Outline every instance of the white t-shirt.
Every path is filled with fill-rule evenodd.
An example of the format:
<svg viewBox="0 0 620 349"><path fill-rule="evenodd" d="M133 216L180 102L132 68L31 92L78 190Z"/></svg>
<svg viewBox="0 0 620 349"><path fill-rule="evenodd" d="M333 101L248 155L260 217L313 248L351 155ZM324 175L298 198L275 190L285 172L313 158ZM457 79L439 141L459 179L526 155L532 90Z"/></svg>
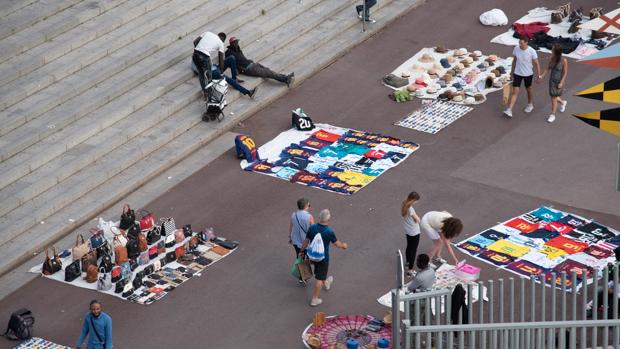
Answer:
<svg viewBox="0 0 620 349"><path fill-rule="evenodd" d="M211 32L206 32L201 35L201 39L195 49L206 54L211 57L212 64L217 64L218 52L225 53L224 43L220 40L219 36Z"/></svg>
<svg viewBox="0 0 620 349"><path fill-rule="evenodd" d="M536 51L532 47L528 46L526 50L522 50L518 45L513 50L513 55L516 59L515 63L515 67L514 74L525 77L533 75L533 60L538 59Z"/></svg>
<svg viewBox="0 0 620 349"><path fill-rule="evenodd" d="M428 235L430 239L435 240L440 238L439 232L443 229L443 220L444 220L453 216L449 213L444 211L428 211L422 218L420 224L423 231Z"/></svg>
<svg viewBox="0 0 620 349"><path fill-rule="evenodd" d="M405 234L411 236L415 236L420 234L420 227L418 223L416 223L412 216L416 214L416 213L414 209L410 205L407 215L404 217L402 217L403 223L403 227Z"/></svg>

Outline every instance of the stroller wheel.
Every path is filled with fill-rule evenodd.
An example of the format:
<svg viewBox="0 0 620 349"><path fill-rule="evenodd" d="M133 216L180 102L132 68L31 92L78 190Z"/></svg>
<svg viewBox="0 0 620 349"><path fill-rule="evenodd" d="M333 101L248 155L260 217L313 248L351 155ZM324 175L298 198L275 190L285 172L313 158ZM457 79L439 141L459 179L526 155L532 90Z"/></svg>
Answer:
<svg viewBox="0 0 620 349"><path fill-rule="evenodd" d="M211 117L211 116L207 111L203 112L202 117L202 121L209 122L210 120L214 120Z"/></svg>

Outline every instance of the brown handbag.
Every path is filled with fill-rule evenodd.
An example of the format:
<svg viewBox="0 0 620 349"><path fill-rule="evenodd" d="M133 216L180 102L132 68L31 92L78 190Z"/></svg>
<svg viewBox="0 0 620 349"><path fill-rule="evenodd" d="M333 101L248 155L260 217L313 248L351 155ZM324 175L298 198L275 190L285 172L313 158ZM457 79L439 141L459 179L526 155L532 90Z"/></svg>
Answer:
<svg viewBox="0 0 620 349"><path fill-rule="evenodd" d="M93 265L97 266L97 256L96 251L90 251L81 258L81 271L86 272L89 266Z"/></svg>
<svg viewBox="0 0 620 349"><path fill-rule="evenodd" d="M115 263L116 265L120 265L123 263L128 261L128 255L126 247L120 244L117 244L114 249L115 259ZM117 240L117 236L113 239Z"/></svg>
<svg viewBox="0 0 620 349"><path fill-rule="evenodd" d="M62 263L59 257L56 252L55 247L52 246L53 253L53 257L51 259L49 256L49 247L47 247L45 251L46 255L46 258L42 266L42 273L45 275L51 275L61 270L62 268Z"/></svg>
<svg viewBox="0 0 620 349"><path fill-rule="evenodd" d="M96 265L90 264L92 265L89 265L86 271L86 275L85 279L87 283L93 283L97 281L98 279L98 270Z"/></svg>
<svg viewBox="0 0 620 349"><path fill-rule="evenodd" d="M72 249L72 257L74 261L80 259L90 251L90 246L84 239L81 233L76 236L76 241L75 245Z"/></svg>
<svg viewBox="0 0 620 349"><path fill-rule="evenodd" d="M177 260L182 257L185 253L185 249L184 246L180 246L175 249L175 255Z"/></svg>
<svg viewBox="0 0 620 349"><path fill-rule="evenodd" d="M138 247L140 252L144 252L148 250L148 245L146 237L141 233L139 233L137 241L138 241Z"/></svg>

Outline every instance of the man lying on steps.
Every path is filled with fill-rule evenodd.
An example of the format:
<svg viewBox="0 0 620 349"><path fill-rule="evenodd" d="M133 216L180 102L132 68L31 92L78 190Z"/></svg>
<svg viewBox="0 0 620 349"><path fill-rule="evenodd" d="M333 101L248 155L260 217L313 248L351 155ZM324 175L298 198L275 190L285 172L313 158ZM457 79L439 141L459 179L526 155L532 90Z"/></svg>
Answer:
<svg viewBox="0 0 620 349"><path fill-rule="evenodd" d="M283 83L286 83L288 87L294 82L294 72L287 75L277 73L266 67L245 57L245 56L239 45L239 40L235 37L231 37L229 40L229 45L225 54L227 60L228 59L233 56L236 61L237 67L240 73L250 76L273 79Z"/></svg>

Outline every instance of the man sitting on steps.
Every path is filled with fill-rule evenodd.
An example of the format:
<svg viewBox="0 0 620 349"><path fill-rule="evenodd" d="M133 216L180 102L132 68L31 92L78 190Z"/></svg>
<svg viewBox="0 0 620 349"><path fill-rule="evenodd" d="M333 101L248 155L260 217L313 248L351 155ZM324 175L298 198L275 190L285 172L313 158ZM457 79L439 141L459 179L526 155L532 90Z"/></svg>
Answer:
<svg viewBox="0 0 620 349"><path fill-rule="evenodd" d="M228 84L243 94L253 98L257 88L249 90L244 87L239 83L244 82L237 78L237 65L234 57L224 59L224 42L226 38L226 34L221 32L217 35L211 32L205 32L194 40L194 47L193 64L192 68L198 75L205 99L208 98L206 87L211 80L225 78ZM228 67L231 70L232 78L222 74Z"/></svg>
<svg viewBox="0 0 620 349"><path fill-rule="evenodd" d="M231 37L229 40L229 45L225 55L226 59L233 58L235 59L240 73L250 76L273 79L286 84L289 88L294 80L294 72L287 75L277 73L268 68L245 57L245 56L239 45L239 40L235 37Z"/></svg>

